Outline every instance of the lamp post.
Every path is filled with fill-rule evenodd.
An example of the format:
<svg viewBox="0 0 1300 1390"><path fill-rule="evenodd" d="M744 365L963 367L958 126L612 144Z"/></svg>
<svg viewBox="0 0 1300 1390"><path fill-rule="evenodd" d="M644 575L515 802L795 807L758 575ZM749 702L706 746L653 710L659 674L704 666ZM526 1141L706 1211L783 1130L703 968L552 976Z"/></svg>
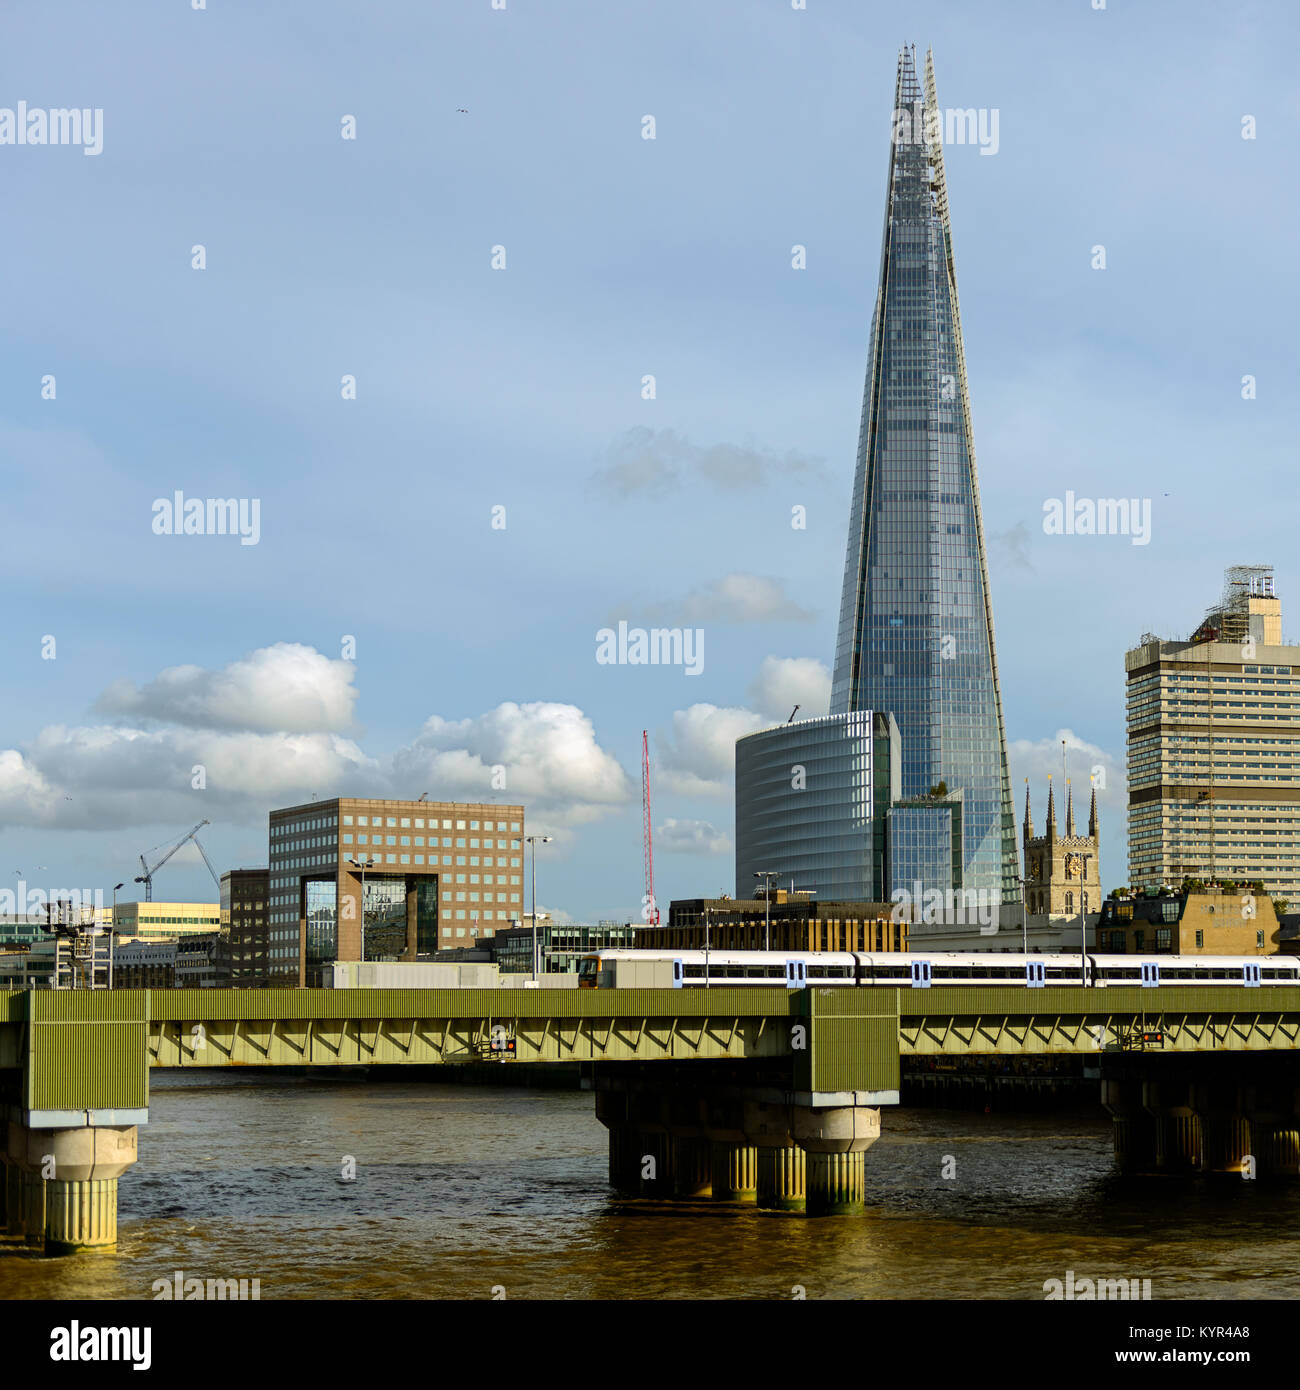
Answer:
<svg viewBox="0 0 1300 1390"><path fill-rule="evenodd" d="M535 875L536 871L536 842L549 843L553 838L549 836L525 836L526 841L532 848L531 893L532 897L532 978L536 984L538 973L538 930Z"/></svg>
<svg viewBox="0 0 1300 1390"><path fill-rule="evenodd" d="M772 880L779 875L777 871L756 871L754 877L765 881L764 885L765 907L765 951L770 951L770 900Z"/></svg>
<svg viewBox="0 0 1300 1390"><path fill-rule="evenodd" d="M708 988L709 984L709 952L710 946L709 925L710 927L709 916L710 910L706 905L704 908L705 942L704 952L705 956L705 987Z"/></svg>
<svg viewBox="0 0 1300 1390"><path fill-rule="evenodd" d="M1084 855L1080 856L1081 864L1080 886L1081 902L1081 983L1087 985L1086 971L1087 957L1086 928L1087 904L1086 882L1088 861L1091 856Z"/></svg>
<svg viewBox="0 0 1300 1390"><path fill-rule="evenodd" d="M366 944L365 937L365 872L377 862L373 857L365 860L351 859L348 862L352 868L360 870L361 888L361 951L360 958L364 961Z"/></svg>
<svg viewBox="0 0 1300 1390"><path fill-rule="evenodd" d="M117 893L125 884L119 883L114 885L109 927L109 953L108 988L113 989L113 959L115 932L115 917L116 897Z"/></svg>
<svg viewBox="0 0 1300 1390"><path fill-rule="evenodd" d="M1028 952L1027 921L1029 910L1027 888L1038 881L1037 875L1019 877L1022 888L1022 927L1023 953L1027 958Z"/></svg>

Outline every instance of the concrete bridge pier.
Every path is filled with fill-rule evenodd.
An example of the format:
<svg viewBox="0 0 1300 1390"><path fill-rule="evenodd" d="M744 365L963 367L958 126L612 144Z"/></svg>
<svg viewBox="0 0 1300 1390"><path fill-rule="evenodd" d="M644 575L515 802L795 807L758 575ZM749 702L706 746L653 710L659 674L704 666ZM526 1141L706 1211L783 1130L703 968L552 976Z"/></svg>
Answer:
<svg viewBox="0 0 1300 1390"><path fill-rule="evenodd" d="M756 1202L759 1207L768 1210L805 1211L807 1194L807 1163L805 1151L797 1146L783 1147L760 1147L756 1149Z"/></svg>
<svg viewBox="0 0 1300 1390"><path fill-rule="evenodd" d="M13 1112L7 1122L7 1140L4 1154L6 1222L10 1235L21 1235L25 1244L56 1254L114 1246L117 1240L117 1179L138 1157L138 1130L134 1125L39 1129L26 1126Z"/></svg>
<svg viewBox="0 0 1300 1390"><path fill-rule="evenodd" d="M1250 1125L1253 1155L1258 1176L1300 1177L1300 1091L1283 1080L1272 1080L1249 1085L1244 1088L1243 1107Z"/></svg>
<svg viewBox="0 0 1300 1390"><path fill-rule="evenodd" d="M1240 1175L1252 1150L1251 1126L1242 1106L1242 1088L1230 1080L1218 1078L1195 1084L1192 1089L1192 1102L1200 1122L1202 1138L1202 1168L1207 1172Z"/></svg>
<svg viewBox="0 0 1300 1390"><path fill-rule="evenodd" d="M1162 1172L1190 1172L1200 1170L1204 1149L1201 1120L1195 1109L1192 1085L1185 1081L1174 1080L1148 1081L1142 1082L1144 1106L1155 1120L1155 1168Z"/></svg>
<svg viewBox="0 0 1300 1390"><path fill-rule="evenodd" d="M757 1100L745 1100L743 1113L745 1139L754 1146L756 1157L756 1204L763 1210L804 1211L806 1207L806 1155L793 1138L789 1105Z"/></svg>
<svg viewBox="0 0 1300 1390"><path fill-rule="evenodd" d="M880 1135L879 1109L855 1105L827 1108L817 1108L799 1105L792 1109L792 1130L796 1143L806 1154L806 1210L808 1215L835 1215L860 1213L865 1207L865 1152Z"/></svg>
<svg viewBox="0 0 1300 1390"><path fill-rule="evenodd" d="M1143 1089L1140 1079L1104 1079L1101 1083L1102 1103L1112 1116L1114 1153L1119 1168L1126 1173L1153 1171L1156 1164L1156 1118L1143 1106Z"/></svg>
<svg viewBox="0 0 1300 1390"><path fill-rule="evenodd" d="M754 1202L757 1195L757 1151L745 1132L744 1119L744 1102L741 1094L728 1091L710 1096L704 1107L705 1133L710 1145L712 1195L715 1200L733 1202Z"/></svg>

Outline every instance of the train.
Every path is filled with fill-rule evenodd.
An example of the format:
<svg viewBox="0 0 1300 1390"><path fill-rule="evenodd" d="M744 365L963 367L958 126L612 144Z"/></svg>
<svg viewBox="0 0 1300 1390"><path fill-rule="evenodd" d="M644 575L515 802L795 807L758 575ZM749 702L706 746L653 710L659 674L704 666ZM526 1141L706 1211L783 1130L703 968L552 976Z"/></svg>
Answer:
<svg viewBox="0 0 1300 1390"><path fill-rule="evenodd" d="M864 987L917 988L975 986L1043 988L1053 986L1138 986L1150 988L1193 985L1280 986L1300 984L1300 957L1288 955L1250 956L1109 955L925 952L896 953L663 950L608 949L588 954L579 960L578 988L617 988L620 961L641 971L657 962L664 964L663 982L675 988L722 987Z"/></svg>

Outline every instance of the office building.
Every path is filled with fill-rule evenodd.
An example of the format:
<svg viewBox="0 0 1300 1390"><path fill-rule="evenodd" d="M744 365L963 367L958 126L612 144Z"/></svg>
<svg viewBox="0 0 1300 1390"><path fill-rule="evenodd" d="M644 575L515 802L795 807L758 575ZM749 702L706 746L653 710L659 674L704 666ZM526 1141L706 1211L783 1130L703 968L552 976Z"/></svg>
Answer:
<svg viewBox="0 0 1300 1390"><path fill-rule="evenodd" d="M636 928L636 947L658 950L678 949L759 950L810 952L817 951L907 951L909 927L888 902L822 901L774 887L770 898L729 898L672 900L667 925Z"/></svg>
<svg viewBox="0 0 1300 1390"><path fill-rule="evenodd" d="M229 933L230 985L236 988L256 987L268 983L268 920L269 872L268 868L240 868L222 873L220 883L222 927Z"/></svg>
<svg viewBox="0 0 1300 1390"><path fill-rule="evenodd" d="M518 919L522 911L524 811L521 805L337 798L271 811L269 830L268 976L272 984L320 984L323 970L335 961L413 960L431 957L441 946L471 945Z"/></svg>
<svg viewBox="0 0 1300 1390"><path fill-rule="evenodd" d="M575 974L582 956L603 949L633 947L637 929L636 925L610 922L595 924L555 924L539 912L537 939L540 974ZM522 926L497 930L492 943L494 959L502 975L524 975L532 973L533 931L528 923Z"/></svg>
<svg viewBox="0 0 1300 1390"><path fill-rule="evenodd" d="M219 902L119 902L103 912L111 917L114 932L118 937L143 939L176 938L188 935L200 935L220 931L222 924L222 910Z"/></svg>
<svg viewBox="0 0 1300 1390"><path fill-rule="evenodd" d="M901 795L924 798L939 784L960 795L962 885L992 901L1018 899L1018 864L947 191L941 142L927 139L938 108L932 60L928 57L923 92L910 48L902 51L898 67L883 243L862 412L830 708L832 715L871 710L892 712L901 734ZM913 838L943 836L935 816L904 817L924 824Z"/></svg>
<svg viewBox="0 0 1300 1390"><path fill-rule="evenodd" d="M1148 634L1126 655L1129 883L1136 888L1180 888L1187 879L1205 883L1225 879L1262 881L1270 897L1300 904L1300 647L1283 643L1280 601L1270 566L1238 566L1227 570L1223 594L1185 641Z"/></svg>
<svg viewBox="0 0 1300 1390"><path fill-rule="evenodd" d="M736 820L736 894L739 899L755 892L759 872L774 874L774 882L827 901L873 901L887 896L887 818L891 801L900 794L899 730L890 716L863 711L781 725L740 738L736 744L735 804Z"/></svg>

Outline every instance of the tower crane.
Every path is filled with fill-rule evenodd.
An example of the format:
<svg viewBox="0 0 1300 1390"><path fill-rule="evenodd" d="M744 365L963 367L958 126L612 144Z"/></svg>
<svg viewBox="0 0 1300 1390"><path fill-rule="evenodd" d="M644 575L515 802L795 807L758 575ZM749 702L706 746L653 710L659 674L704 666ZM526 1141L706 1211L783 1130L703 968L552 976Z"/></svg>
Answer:
<svg viewBox="0 0 1300 1390"><path fill-rule="evenodd" d="M206 819L201 821L172 844L160 858L150 867L143 853L140 860L143 871L142 875L135 877L134 882L145 884L145 902L152 902L152 876L188 841L193 840L216 884L220 889L220 879L197 836L197 831L211 823Z"/></svg>

